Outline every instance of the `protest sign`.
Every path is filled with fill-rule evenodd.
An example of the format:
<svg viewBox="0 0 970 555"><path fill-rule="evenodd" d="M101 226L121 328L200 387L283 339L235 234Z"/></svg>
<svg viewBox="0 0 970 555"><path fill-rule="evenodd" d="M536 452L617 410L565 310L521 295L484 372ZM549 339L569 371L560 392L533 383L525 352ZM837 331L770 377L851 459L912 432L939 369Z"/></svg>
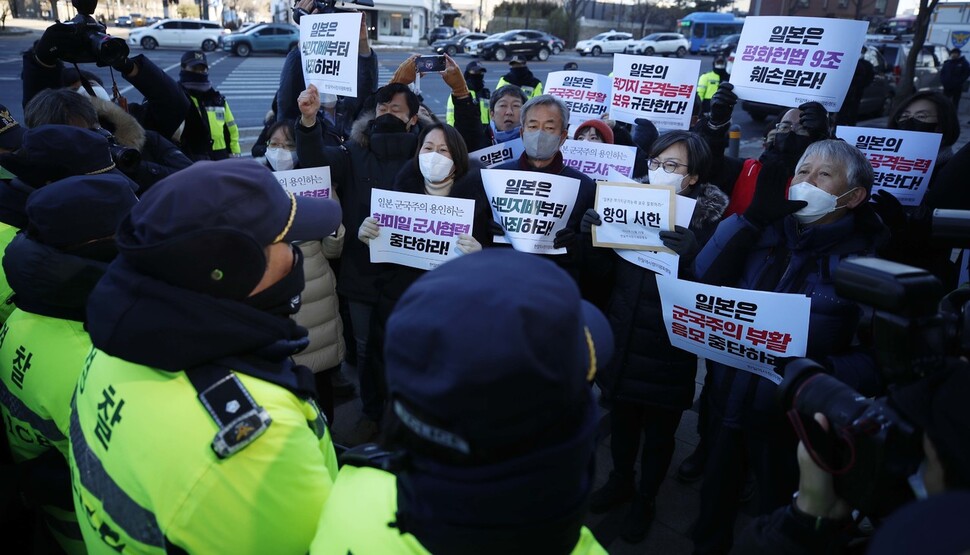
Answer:
<svg viewBox="0 0 970 555"><path fill-rule="evenodd" d="M673 188L647 185L607 182L597 182L594 208L601 218L603 224L592 227L592 241L594 246L641 250L647 249L669 252L658 236L661 230L673 230L674 200L675 193Z"/></svg>
<svg viewBox="0 0 970 555"><path fill-rule="evenodd" d="M331 178L329 165L320 167L272 172L274 176L285 190L296 195L320 198L331 198Z"/></svg>
<svg viewBox="0 0 970 555"><path fill-rule="evenodd" d="M736 52L731 77L735 92L741 99L793 107L809 101L818 101L830 112L838 112L851 82L865 38L868 22L846 19L778 16L746 17Z"/></svg>
<svg viewBox="0 0 970 555"><path fill-rule="evenodd" d="M658 129L688 129L694 104L696 84L699 76L700 60L682 59L614 54L613 85L609 111L611 119L633 124L637 118L646 118L653 122Z"/></svg>
<svg viewBox="0 0 970 555"><path fill-rule="evenodd" d="M607 76L594 73L578 71L556 71L548 74L544 92L560 98L564 100L569 110L571 123L581 123L590 119L600 119L608 110L608 105L613 81Z"/></svg>
<svg viewBox="0 0 970 555"><path fill-rule="evenodd" d="M521 138L516 139L504 142L477 150L469 154L470 159L480 161L487 168L491 168L495 166L506 162L510 160L518 159L524 151L524 147Z"/></svg>
<svg viewBox="0 0 970 555"><path fill-rule="evenodd" d="M381 227L378 237L370 241L370 262L389 262L426 270L433 269L448 260L461 255L457 248L458 234L471 234L474 214L474 201L470 199L453 198L382 190L374 188L371 197L371 214Z"/></svg>
<svg viewBox="0 0 970 555"><path fill-rule="evenodd" d="M589 141L566 140L561 148L564 164L571 167L593 179L608 179L612 169L627 178L632 175L636 154L636 147L593 142Z"/></svg>
<svg viewBox="0 0 970 555"><path fill-rule="evenodd" d="M629 262L659 274L678 278L679 262L679 255L670 252L622 249L614 249L618 256ZM675 226L689 227L697 200L675 194L674 200L675 204Z"/></svg>
<svg viewBox="0 0 970 555"><path fill-rule="evenodd" d="M566 254L566 248L555 249L553 245L555 234L565 227L577 200L580 184L579 180L555 174L523 171L487 169L481 172L484 186L495 219L506 231L505 237L495 237L496 242L509 242L517 251L546 254Z"/></svg>
<svg viewBox="0 0 970 555"><path fill-rule="evenodd" d="M320 92L351 97L357 97L357 73L360 29L362 14L356 13L330 13L332 14L304 15L300 20L300 47L306 85L314 84Z"/></svg>
<svg viewBox="0 0 970 555"><path fill-rule="evenodd" d="M920 204L925 193L934 168L942 134L885 129L839 126L836 130L837 137L858 148L866 156L873 168L874 174L872 193L882 189L892 194L905 206L916 206Z"/></svg>
<svg viewBox="0 0 970 555"><path fill-rule="evenodd" d="M661 298L665 327L672 345L702 357L753 373L778 384L783 378L774 371L775 358L804 356L806 352L811 303L811 299L805 295L776 293L714 286L658 275L657 283Z"/></svg>

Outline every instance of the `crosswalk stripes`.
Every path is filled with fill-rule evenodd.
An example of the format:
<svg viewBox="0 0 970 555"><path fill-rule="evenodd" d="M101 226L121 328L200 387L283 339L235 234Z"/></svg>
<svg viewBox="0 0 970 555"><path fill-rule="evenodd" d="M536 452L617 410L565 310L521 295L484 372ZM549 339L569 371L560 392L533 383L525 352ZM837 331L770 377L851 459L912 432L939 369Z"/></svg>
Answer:
<svg viewBox="0 0 970 555"><path fill-rule="evenodd" d="M262 100L271 100L278 89L279 85L281 63L279 59L271 58L252 58L244 61L225 78L216 88L231 101L235 99Z"/></svg>

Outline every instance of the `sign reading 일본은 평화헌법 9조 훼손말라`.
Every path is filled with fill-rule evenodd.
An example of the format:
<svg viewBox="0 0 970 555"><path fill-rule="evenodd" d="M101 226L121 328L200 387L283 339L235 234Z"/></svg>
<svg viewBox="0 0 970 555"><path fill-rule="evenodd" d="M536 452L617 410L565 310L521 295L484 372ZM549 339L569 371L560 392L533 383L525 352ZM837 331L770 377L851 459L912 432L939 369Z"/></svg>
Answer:
<svg viewBox="0 0 970 555"><path fill-rule="evenodd" d="M304 15L300 20L300 49L305 83L307 87L312 84L322 93L351 97L357 97L357 72L359 48L359 37L362 13L331 13L327 14Z"/></svg>

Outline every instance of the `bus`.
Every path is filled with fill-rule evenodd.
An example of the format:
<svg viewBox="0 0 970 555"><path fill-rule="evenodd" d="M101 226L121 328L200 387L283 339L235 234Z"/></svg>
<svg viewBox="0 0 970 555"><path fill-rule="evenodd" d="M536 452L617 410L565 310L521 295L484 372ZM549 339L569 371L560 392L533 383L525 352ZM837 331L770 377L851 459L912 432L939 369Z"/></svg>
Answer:
<svg viewBox="0 0 970 555"><path fill-rule="evenodd" d="M689 49L692 54L696 54L705 48L710 41L726 35L740 34L745 20L728 13L700 12L692 12L677 22L679 32L689 39L690 45Z"/></svg>

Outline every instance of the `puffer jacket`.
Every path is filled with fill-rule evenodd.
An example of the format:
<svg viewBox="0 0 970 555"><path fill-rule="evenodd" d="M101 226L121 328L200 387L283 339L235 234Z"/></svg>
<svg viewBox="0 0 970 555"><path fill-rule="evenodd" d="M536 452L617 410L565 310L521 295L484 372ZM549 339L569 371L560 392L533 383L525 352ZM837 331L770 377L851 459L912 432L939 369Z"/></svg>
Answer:
<svg viewBox="0 0 970 555"><path fill-rule="evenodd" d="M293 357L296 363L308 367L315 373L337 366L345 359L345 344L343 338L343 324L339 314L335 275L328 260L339 258L342 250L345 237L345 228L340 225L336 237L327 237L323 239L298 243L304 257L305 287L302 296L302 304L299 312L292 317L300 325L309 331L309 344L307 348Z"/></svg>
<svg viewBox="0 0 970 555"><path fill-rule="evenodd" d="M610 365L597 375L597 382L607 396L632 402L654 405L676 410L687 410L693 401L697 356L671 346L666 332L655 273L622 259L611 250L597 249L610 255L615 267L615 281L607 312L615 340L614 358ZM716 228L729 201L727 195L714 185L703 184L693 188L691 197L696 198L697 203L689 226L702 248ZM689 278L690 260L681 258L680 278Z"/></svg>

